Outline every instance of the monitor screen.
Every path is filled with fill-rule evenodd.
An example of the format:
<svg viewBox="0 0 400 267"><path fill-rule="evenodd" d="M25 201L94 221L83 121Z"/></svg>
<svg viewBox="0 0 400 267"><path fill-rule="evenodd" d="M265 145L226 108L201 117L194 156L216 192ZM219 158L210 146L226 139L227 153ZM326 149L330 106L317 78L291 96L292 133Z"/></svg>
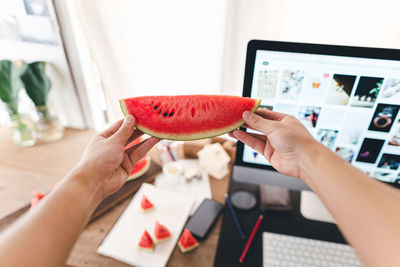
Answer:
<svg viewBox="0 0 400 267"><path fill-rule="evenodd" d="M258 49L253 56L247 93L251 98L261 98L261 107L293 115L301 121L313 137L356 167L372 177L388 183L400 183L400 117L399 113L400 105L400 61L394 60L359 57L330 55L281 51L262 50ZM271 166L264 157L247 146L243 146L240 160L246 165Z"/></svg>

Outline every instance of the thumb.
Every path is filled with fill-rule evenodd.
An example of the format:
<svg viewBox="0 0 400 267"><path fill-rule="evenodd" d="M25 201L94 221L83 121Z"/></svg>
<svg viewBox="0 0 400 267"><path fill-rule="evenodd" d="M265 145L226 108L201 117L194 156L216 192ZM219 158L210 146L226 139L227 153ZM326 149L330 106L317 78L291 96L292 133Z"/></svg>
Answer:
<svg viewBox="0 0 400 267"><path fill-rule="evenodd" d="M271 120L265 119L261 117L256 114L249 111L244 111L242 115L243 118L247 125L251 128L255 130L257 130L267 135L272 132L272 131L276 126L276 122Z"/></svg>
<svg viewBox="0 0 400 267"><path fill-rule="evenodd" d="M125 118L121 126L118 130L118 131L114 133L114 134L111 138L115 140L115 141L124 145L128 141L129 137L133 134L134 130L134 117L130 114L128 114Z"/></svg>

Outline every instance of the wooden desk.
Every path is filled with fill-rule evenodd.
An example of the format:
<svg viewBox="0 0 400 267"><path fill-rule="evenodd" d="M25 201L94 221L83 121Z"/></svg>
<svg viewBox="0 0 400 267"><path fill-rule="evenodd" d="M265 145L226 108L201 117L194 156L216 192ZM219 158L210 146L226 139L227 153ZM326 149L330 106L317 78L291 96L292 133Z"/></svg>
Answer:
<svg viewBox="0 0 400 267"><path fill-rule="evenodd" d="M0 219L22 208L28 204L32 197L32 190L38 190L42 192L49 192L58 181L78 162L83 151L89 141L96 132L89 130L84 130L66 129L64 138L56 142L38 144L32 147L22 148L13 143L8 129L0 126Z"/></svg>
<svg viewBox="0 0 400 267"><path fill-rule="evenodd" d="M67 263L73 266L108 266L123 267L130 266L113 259L97 254L97 248L130 201L130 197L98 219L88 225L83 232L73 250ZM222 216L220 217L209 236L200 246L190 253L182 254L176 246L167 266L182 267L213 266L219 235ZM228 182L228 177L221 180L210 179L213 198L219 202L224 203L224 194L227 190Z"/></svg>
<svg viewBox="0 0 400 267"><path fill-rule="evenodd" d="M0 230L4 229L27 210L25 207L29 202L32 196L31 191L35 189L44 192L50 191L54 184L62 178L78 161L86 145L95 132L90 130L83 131L79 130L67 129L63 139L55 143L41 144L28 148L22 148L13 144L7 129L0 127L0 200L2 204L0 208ZM110 258L97 254L97 248L130 201L130 197L88 225L82 233L67 262L71 266L129 266ZM212 266L214 261L221 222L221 217L217 222L206 241L202 242L200 247L187 254L182 254L176 246L167 266L181 267L185 266ZM227 191L228 183L228 177L221 180L210 179L212 195L215 200L224 203L224 195Z"/></svg>

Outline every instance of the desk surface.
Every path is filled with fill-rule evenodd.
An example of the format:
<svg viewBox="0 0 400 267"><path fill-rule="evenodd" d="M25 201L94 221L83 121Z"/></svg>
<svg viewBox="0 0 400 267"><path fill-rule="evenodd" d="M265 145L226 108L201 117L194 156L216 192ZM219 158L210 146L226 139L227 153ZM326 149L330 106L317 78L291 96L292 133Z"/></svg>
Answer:
<svg viewBox="0 0 400 267"><path fill-rule="evenodd" d="M238 261L246 243L241 240L233 221L231 215L227 209L224 210L221 232L217 252L215 258L215 267L234 266L242 267L247 266L255 267L262 266L262 232L265 231L296 236L314 239L323 240L341 243L346 242L335 224L313 221L305 219L300 213L300 192L296 191L290 191L292 203L292 210L288 211L271 211L262 212L264 218L242 265ZM261 212L257 206L251 210L247 211L236 210L237 215L246 237L246 241L251 232L258 217ZM230 194L239 190L245 190L254 193L259 201L259 196L258 187L253 185L240 183L231 180L229 187Z"/></svg>
<svg viewBox="0 0 400 267"><path fill-rule="evenodd" d="M47 192L77 163L86 145L95 132L90 130L83 131L79 130L67 129L63 139L53 143L41 144L28 148L21 148L12 143L8 129L0 127L0 200L2 204L0 208L0 231L6 227L27 210L23 208L27 205L32 197L32 190ZM66 264L73 266L128 266L115 260L96 253L97 248L125 208L129 204L130 198L121 203L85 227ZM206 241L202 242L200 247L189 253L183 255L176 247L167 265L177 267L184 266L212 266L214 261L217 246L220 227L222 218L220 217ZM210 179L212 195L215 200L224 203L224 196L228 186L228 177L221 180Z"/></svg>
<svg viewBox="0 0 400 267"><path fill-rule="evenodd" d="M53 143L44 143L25 148L15 145L11 139L10 131L4 127L0 127L0 203L0 219L22 208L28 204L32 197L32 190L37 190L43 192L49 192L53 187L79 160L82 153L88 142L95 132L90 130L81 131L83 130L66 129L63 139Z"/></svg>

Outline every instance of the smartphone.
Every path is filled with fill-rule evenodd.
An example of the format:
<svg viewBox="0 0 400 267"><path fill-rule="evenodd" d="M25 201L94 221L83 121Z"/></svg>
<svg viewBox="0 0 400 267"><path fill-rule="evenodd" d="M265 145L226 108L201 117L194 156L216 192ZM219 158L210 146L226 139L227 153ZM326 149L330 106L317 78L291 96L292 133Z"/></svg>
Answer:
<svg viewBox="0 0 400 267"><path fill-rule="evenodd" d="M203 201L195 212L191 217L187 223L186 226L195 237L200 240L204 240L207 236L215 223L218 217L221 213L223 209L223 205L216 201L209 199L204 199Z"/></svg>

